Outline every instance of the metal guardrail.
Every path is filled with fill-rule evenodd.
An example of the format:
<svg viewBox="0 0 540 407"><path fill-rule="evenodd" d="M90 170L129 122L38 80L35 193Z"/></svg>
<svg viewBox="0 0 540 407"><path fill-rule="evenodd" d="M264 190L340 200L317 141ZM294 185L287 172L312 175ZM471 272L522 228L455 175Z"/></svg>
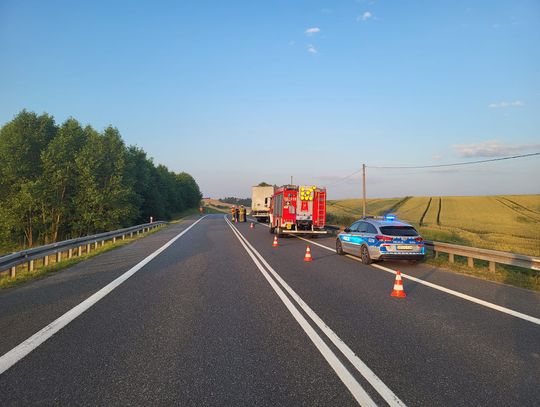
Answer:
<svg viewBox="0 0 540 407"><path fill-rule="evenodd" d="M513 253L472 247L433 241L425 241L425 245L435 252L435 258L440 253L447 253L451 264L455 262L455 256L467 257L467 262L469 267L474 268L474 259L488 261L489 271L494 272L497 264L503 264L540 271L540 258L536 257ZM341 230L339 226L326 225L331 235L337 235Z"/></svg>
<svg viewBox="0 0 540 407"><path fill-rule="evenodd" d="M6 255L0 257L0 274L9 271L11 277L15 277L17 265L28 264L27 270L32 271L36 268L36 260L42 259L42 266L49 266L49 257L55 254L57 263L63 260L63 257L70 258L74 257L74 248L76 251L76 255L81 256L83 252L88 253L92 250L92 246L94 246L94 250L103 245L108 240L115 242L117 238L125 239L128 234L131 237L136 234L158 227L167 223L163 221L149 223L135 226L122 229L64 241L16 252ZM66 256L62 255L66 252Z"/></svg>
<svg viewBox="0 0 540 407"><path fill-rule="evenodd" d="M455 260L454 255L462 256L467 258L468 266L474 268L474 259L488 261L489 265L489 270L495 272L496 263L515 266L540 271L540 258L507 252L484 249L458 245L454 244L429 241L425 241L425 245L430 248L435 252L435 257L438 257L438 253L447 253L449 256L449 262L453 264Z"/></svg>

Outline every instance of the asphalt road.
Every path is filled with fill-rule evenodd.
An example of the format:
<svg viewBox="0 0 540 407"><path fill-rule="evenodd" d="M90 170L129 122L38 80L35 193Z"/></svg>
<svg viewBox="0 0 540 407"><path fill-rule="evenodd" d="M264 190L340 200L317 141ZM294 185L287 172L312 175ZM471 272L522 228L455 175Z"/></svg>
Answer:
<svg viewBox="0 0 540 407"><path fill-rule="evenodd" d="M314 262L303 262L307 242L296 238L281 238L279 248L272 248L272 237L262 224L250 230L249 223L231 225L219 214L174 225L129 245L88 260L45 279L0 292L0 356L0 405L82 405L297 406L399 405L420 406L540 406L540 294L443 271L427 266L388 262L380 263L389 270L365 265L353 259L332 253L333 238L319 238L310 243ZM418 280L404 279L405 299L390 298L396 268ZM83 312L72 314L83 302L112 283L118 285ZM142 267L136 265L184 231L186 232ZM520 313L517 317L501 311L497 306ZM52 334L53 321L64 324ZM435 287L453 290L454 295ZM128 269L134 274L126 279Z"/></svg>

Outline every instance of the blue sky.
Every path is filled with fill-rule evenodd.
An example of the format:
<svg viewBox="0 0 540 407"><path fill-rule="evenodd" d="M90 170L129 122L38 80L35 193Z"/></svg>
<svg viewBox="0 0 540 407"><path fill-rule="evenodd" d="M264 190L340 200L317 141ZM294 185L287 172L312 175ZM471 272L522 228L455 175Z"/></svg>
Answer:
<svg viewBox="0 0 540 407"><path fill-rule="evenodd" d="M540 193L540 183L530 181L540 175L540 157L442 170L378 170L369 166L407 166L442 164L540 151L540 3L536 1L507 0L430 2L424 1L214 1L126 2L20 1L0 0L0 125L8 121L21 109L51 113L59 123L71 116L100 130L111 123L118 128L127 144L136 144L174 171L187 171L196 178L205 196L249 196L250 186L262 181L282 185L293 175L296 183L327 185L332 198L359 197L361 193L358 175L339 180L368 164L368 197Z"/></svg>

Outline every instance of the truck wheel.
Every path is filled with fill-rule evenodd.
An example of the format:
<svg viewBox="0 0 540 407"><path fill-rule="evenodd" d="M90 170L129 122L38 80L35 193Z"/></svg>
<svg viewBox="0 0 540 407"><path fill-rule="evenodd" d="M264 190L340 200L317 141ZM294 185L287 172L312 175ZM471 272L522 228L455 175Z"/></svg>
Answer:
<svg viewBox="0 0 540 407"><path fill-rule="evenodd" d="M367 246L363 245L361 249L361 257L362 263L368 265L372 263L373 262L369 254L369 250L368 250Z"/></svg>
<svg viewBox="0 0 540 407"><path fill-rule="evenodd" d="M281 238L283 237L282 230L280 227L277 227L276 230L277 235L280 239Z"/></svg>
<svg viewBox="0 0 540 407"><path fill-rule="evenodd" d="M343 255L346 253L343 250L342 245L340 239L337 239L336 242L336 253L339 255Z"/></svg>

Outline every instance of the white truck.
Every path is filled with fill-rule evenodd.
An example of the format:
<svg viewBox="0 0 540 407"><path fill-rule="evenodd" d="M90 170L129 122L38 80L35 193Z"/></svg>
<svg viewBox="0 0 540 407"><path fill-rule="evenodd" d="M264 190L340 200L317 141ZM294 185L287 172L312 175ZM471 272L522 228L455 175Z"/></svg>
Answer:
<svg viewBox="0 0 540 407"><path fill-rule="evenodd" d="M274 186L252 186L252 197L251 216L255 218L258 222L268 222L270 217L269 210L270 202L272 197L274 193Z"/></svg>

